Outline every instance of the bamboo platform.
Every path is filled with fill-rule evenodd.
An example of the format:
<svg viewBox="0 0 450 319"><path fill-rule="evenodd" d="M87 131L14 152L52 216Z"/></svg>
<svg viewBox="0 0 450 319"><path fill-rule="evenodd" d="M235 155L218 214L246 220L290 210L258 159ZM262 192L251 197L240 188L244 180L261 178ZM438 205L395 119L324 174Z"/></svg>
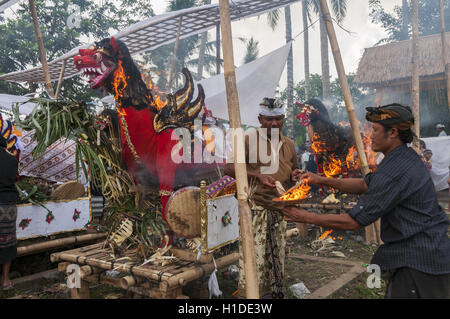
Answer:
<svg viewBox="0 0 450 319"><path fill-rule="evenodd" d="M215 268L212 262L206 263L196 262L179 259L169 265L163 266L131 264L125 260L114 260L110 253L110 249L102 249L104 243L99 243L67 251L55 253L50 256L52 262L59 262L57 271L66 273L67 267L71 264L78 264L80 267L80 274L81 284L80 288L71 288L71 295L72 299L90 299L89 287L89 283L98 283L110 285L119 288L144 296L157 299L188 299L189 297L184 295L182 291L183 287L209 275L213 272ZM224 268L238 261L238 253L233 253L220 258L215 261L218 269ZM199 295L194 297L205 296L206 287L202 285L201 289L196 289ZM105 273L110 270L114 270L121 273L116 277L111 277ZM203 294L199 291L203 288Z"/></svg>

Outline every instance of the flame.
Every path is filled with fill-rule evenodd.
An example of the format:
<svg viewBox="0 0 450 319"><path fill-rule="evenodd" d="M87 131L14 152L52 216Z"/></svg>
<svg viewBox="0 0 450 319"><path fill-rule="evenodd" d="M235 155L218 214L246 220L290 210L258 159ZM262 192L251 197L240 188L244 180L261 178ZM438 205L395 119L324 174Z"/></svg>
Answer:
<svg viewBox="0 0 450 319"><path fill-rule="evenodd" d="M290 189L283 194L280 198L280 200L288 201L291 200L297 200L306 198L310 189L310 187L306 181L304 181L304 182Z"/></svg>
<svg viewBox="0 0 450 319"><path fill-rule="evenodd" d="M122 103L121 98L123 97L123 93L128 84L127 83L127 78L123 69L121 60L119 60L118 63L117 68L114 74L114 79L112 85L113 85L114 93L114 97L117 103L118 103L117 110L120 115L125 115L126 117L126 113L125 111L122 107Z"/></svg>
<svg viewBox="0 0 450 319"><path fill-rule="evenodd" d="M323 233L318 239L320 240L327 239L325 238L329 237L333 240L340 239L338 240L342 240L344 238L340 236L337 237L329 235L335 230L330 229L332 230L328 230Z"/></svg>
<svg viewBox="0 0 450 319"><path fill-rule="evenodd" d="M324 165L323 170L325 176L328 177L332 177L337 175L341 173L342 169L341 170L342 164L342 162L334 157L333 153L332 155L330 155L326 164Z"/></svg>
<svg viewBox="0 0 450 319"><path fill-rule="evenodd" d="M322 155L320 154L328 155L327 158L327 162L323 165L322 170L326 177L332 177L337 175L341 173L342 169L342 164L341 160L337 159L334 154L327 154L326 143L319 140L319 136L316 132L313 137L313 141L311 144L311 148L313 149L317 156Z"/></svg>
<svg viewBox="0 0 450 319"><path fill-rule="evenodd" d="M319 238L319 240L321 240L327 238L329 235L330 234L334 231L332 230L328 230L324 232Z"/></svg>

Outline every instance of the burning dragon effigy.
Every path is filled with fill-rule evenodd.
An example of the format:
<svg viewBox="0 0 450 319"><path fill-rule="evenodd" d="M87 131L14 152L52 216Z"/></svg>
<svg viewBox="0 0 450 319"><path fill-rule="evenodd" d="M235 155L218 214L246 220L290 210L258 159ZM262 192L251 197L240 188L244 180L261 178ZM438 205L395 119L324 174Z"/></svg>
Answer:
<svg viewBox="0 0 450 319"><path fill-rule="evenodd" d="M338 125L334 124L331 120L327 110L323 103L317 99L311 99L303 103L295 103L301 108L301 112L296 116L302 126L311 126L312 130L311 147L315 154L318 173L331 178L343 178L360 176L359 167L359 162L351 129L349 126L342 122ZM274 201L290 203L298 203L298 201L313 196L309 193L310 188L306 181L302 181L287 191ZM362 138L367 159L368 159L369 167L372 171L376 169L376 155L371 149L371 141L368 133L363 133ZM331 194L321 203L326 204L333 204L341 202L334 196L334 190L326 190Z"/></svg>
<svg viewBox="0 0 450 319"><path fill-rule="evenodd" d="M195 119L205 120L204 94L202 86L198 86L198 96L193 100L194 86L192 77L187 69L183 69L185 80L184 86L174 94L163 94L151 85L147 85L124 43L113 38L105 38L89 49L81 49L78 56L74 57L75 67L89 78L89 83L92 90L102 88L114 95L117 111L96 115L89 111L86 103L73 100L58 101L45 99L35 99L31 101L38 105L33 112L23 120L19 118L19 109L15 108L15 122L26 131L35 130L37 145L32 153L37 156L43 154L48 146L63 136L76 141L76 154L77 172L82 170L95 188L100 189L105 199L106 229L110 234L106 242L112 249L113 255L140 260L147 260L156 250L161 254L169 250L172 240L169 236L165 213L165 206L176 188L197 184L194 173L201 172L203 177L210 176L212 180L217 179L217 164L175 163L171 158L173 150L179 141L172 139L172 131L177 128L185 128L193 132ZM154 257L153 262L164 259ZM114 126L117 121L119 129Z"/></svg>

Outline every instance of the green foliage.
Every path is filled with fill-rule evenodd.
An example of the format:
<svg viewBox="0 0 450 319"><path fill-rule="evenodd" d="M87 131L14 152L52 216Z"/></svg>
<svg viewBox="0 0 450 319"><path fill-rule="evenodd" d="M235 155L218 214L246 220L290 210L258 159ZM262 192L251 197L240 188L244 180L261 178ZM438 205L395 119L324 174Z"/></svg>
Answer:
<svg viewBox="0 0 450 319"><path fill-rule="evenodd" d="M146 0L133 0L107 1L101 6L90 0L40 0L35 3L46 54L47 61L51 61L81 44L85 41L99 40L143 18L147 18L153 15L153 10ZM0 74L23 70L41 64L32 20L27 1L22 1L13 17L4 17L0 21ZM79 76L64 80L60 95L63 98L75 98L81 100L88 100L94 97L101 97L101 91L93 92ZM34 91L35 87L25 86L0 81L0 93L5 93L21 95ZM72 14L81 21L79 28L74 24L70 24ZM73 11L74 5L79 6L80 10L79 15Z"/></svg>
<svg viewBox="0 0 450 319"><path fill-rule="evenodd" d="M409 39L412 33L410 24L406 34L403 28L403 14L404 10L402 6L395 6L393 12L394 13L389 13L384 9L380 0L369 0L369 15L373 23L378 24L387 32L388 37L381 39L377 44L394 42ZM439 1L418 0L419 12L418 16L419 30L419 35L424 36L439 33L441 32L440 23L440 16ZM445 24L446 30L449 30L450 26L450 0L443 0ZM408 15L411 9L410 0L408 5L405 9Z"/></svg>
<svg viewBox="0 0 450 319"><path fill-rule="evenodd" d="M243 64L246 64L257 59L259 54L259 50L258 45L259 45L259 41L254 40L254 38L252 37L247 41L246 42L246 55L245 55L243 60Z"/></svg>

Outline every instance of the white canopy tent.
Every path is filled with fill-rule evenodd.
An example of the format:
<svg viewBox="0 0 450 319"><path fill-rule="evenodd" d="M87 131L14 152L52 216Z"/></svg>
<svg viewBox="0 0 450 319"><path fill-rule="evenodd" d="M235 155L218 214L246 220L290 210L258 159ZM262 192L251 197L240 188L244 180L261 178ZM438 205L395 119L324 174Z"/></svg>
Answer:
<svg viewBox="0 0 450 319"><path fill-rule="evenodd" d="M286 62L292 42L256 60L237 68L236 69L237 86L239 94L240 109L241 115L241 122L246 125L255 126L259 125L258 118L258 107L260 102L265 97L273 97L278 84ZM212 111L214 117L222 119L228 120L228 114L225 83L223 73L203 80L196 83L203 85L205 93L205 103L207 108ZM101 102L114 104L114 99L112 94L101 99ZM194 98L198 93L197 86L195 86Z"/></svg>
<svg viewBox="0 0 450 319"><path fill-rule="evenodd" d="M115 38L125 42L129 49L131 54L136 54L155 49L161 46L169 44L175 41L178 27L179 20L182 19L182 26L180 32L180 39L204 32L213 28L220 22L219 8L218 4L212 4L180 10L159 15L135 24L114 35ZM230 3L231 17L231 21L236 21L241 19L260 15L281 7L300 1L301 0L235 0ZM73 77L79 73L75 67L73 61L73 57L78 54L79 49L88 47L91 45L83 45L76 48L56 59L48 63L51 80L55 82L59 78L64 61L66 62L64 78ZM25 70L5 74L0 76L0 80L16 82L45 82L43 71L41 66Z"/></svg>
<svg viewBox="0 0 450 319"><path fill-rule="evenodd" d="M5 10L15 4L21 0L0 0L0 13L4 12Z"/></svg>
<svg viewBox="0 0 450 319"><path fill-rule="evenodd" d="M19 110L20 114L27 115L31 113L36 105L35 103L30 103L32 102L25 103L32 97L14 95L6 94L0 94L0 108L8 111L12 112L12 108L16 103L20 103L19 108Z"/></svg>

